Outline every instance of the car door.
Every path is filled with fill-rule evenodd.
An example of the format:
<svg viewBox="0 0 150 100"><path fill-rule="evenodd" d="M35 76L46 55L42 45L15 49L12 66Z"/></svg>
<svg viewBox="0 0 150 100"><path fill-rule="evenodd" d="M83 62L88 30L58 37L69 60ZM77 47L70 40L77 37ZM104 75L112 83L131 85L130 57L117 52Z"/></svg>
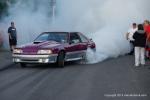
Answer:
<svg viewBox="0 0 150 100"><path fill-rule="evenodd" d="M79 45L80 52L80 56L83 58L86 57L87 47L88 49L89 43L88 38L85 37L82 33L78 33L79 37L80 37L81 41Z"/></svg>
<svg viewBox="0 0 150 100"><path fill-rule="evenodd" d="M95 45L95 43L91 40L93 39L89 39L81 33L78 33L81 39L81 43L80 44L82 45L82 49L85 50L87 50L89 48L95 51L96 50Z"/></svg>
<svg viewBox="0 0 150 100"><path fill-rule="evenodd" d="M88 40L85 36L82 35L82 33L78 33L79 36L81 40L80 46L80 50L85 51L87 50L89 41Z"/></svg>
<svg viewBox="0 0 150 100"><path fill-rule="evenodd" d="M69 61L77 60L81 59L81 54L80 56L81 48L80 46L81 40L78 34L76 33L70 33L69 36L69 41L68 46L64 49L66 49L66 60Z"/></svg>

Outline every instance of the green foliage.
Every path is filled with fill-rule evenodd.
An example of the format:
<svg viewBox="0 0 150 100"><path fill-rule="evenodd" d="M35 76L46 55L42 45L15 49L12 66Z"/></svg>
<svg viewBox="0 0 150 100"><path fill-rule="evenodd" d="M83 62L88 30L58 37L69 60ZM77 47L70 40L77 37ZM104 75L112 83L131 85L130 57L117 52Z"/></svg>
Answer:
<svg viewBox="0 0 150 100"><path fill-rule="evenodd" d="M0 18L1 20L2 16L8 15L8 6L9 4L13 4L18 0L0 0Z"/></svg>

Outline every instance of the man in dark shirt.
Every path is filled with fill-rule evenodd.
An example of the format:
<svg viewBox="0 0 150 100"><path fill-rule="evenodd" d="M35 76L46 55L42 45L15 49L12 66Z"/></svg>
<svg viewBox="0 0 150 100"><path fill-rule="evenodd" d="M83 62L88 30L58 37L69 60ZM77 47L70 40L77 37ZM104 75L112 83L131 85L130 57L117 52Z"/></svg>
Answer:
<svg viewBox="0 0 150 100"><path fill-rule="evenodd" d="M11 22L11 26L8 28L9 42L10 48L12 52L14 48L15 48L17 44L17 30L16 30L14 22Z"/></svg>

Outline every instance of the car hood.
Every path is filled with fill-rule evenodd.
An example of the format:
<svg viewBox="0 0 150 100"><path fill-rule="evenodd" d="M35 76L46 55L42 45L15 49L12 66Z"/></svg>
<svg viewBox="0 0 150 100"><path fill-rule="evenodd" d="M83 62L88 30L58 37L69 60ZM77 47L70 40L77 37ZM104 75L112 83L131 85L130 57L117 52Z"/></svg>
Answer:
<svg viewBox="0 0 150 100"><path fill-rule="evenodd" d="M37 50L46 49L54 49L59 47L60 45L61 47L61 44L57 42L53 41L46 41L42 42L34 42L27 44L16 47L22 49L24 54L30 54L28 53L33 54L35 54L39 51Z"/></svg>

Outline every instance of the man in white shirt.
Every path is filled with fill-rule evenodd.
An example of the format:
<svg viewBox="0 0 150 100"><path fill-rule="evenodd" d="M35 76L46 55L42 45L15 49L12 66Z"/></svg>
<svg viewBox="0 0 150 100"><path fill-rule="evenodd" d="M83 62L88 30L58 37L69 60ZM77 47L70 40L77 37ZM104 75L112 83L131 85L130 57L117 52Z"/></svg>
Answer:
<svg viewBox="0 0 150 100"><path fill-rule="evenodd" d="M134 41L133 37L134 33L138 30L137 25L136 23L133 23L132 26L128 31L126 35L127 41L128 39L131 45L131 50L129 54L129 55L133 55L134 53Z"/></svg>

